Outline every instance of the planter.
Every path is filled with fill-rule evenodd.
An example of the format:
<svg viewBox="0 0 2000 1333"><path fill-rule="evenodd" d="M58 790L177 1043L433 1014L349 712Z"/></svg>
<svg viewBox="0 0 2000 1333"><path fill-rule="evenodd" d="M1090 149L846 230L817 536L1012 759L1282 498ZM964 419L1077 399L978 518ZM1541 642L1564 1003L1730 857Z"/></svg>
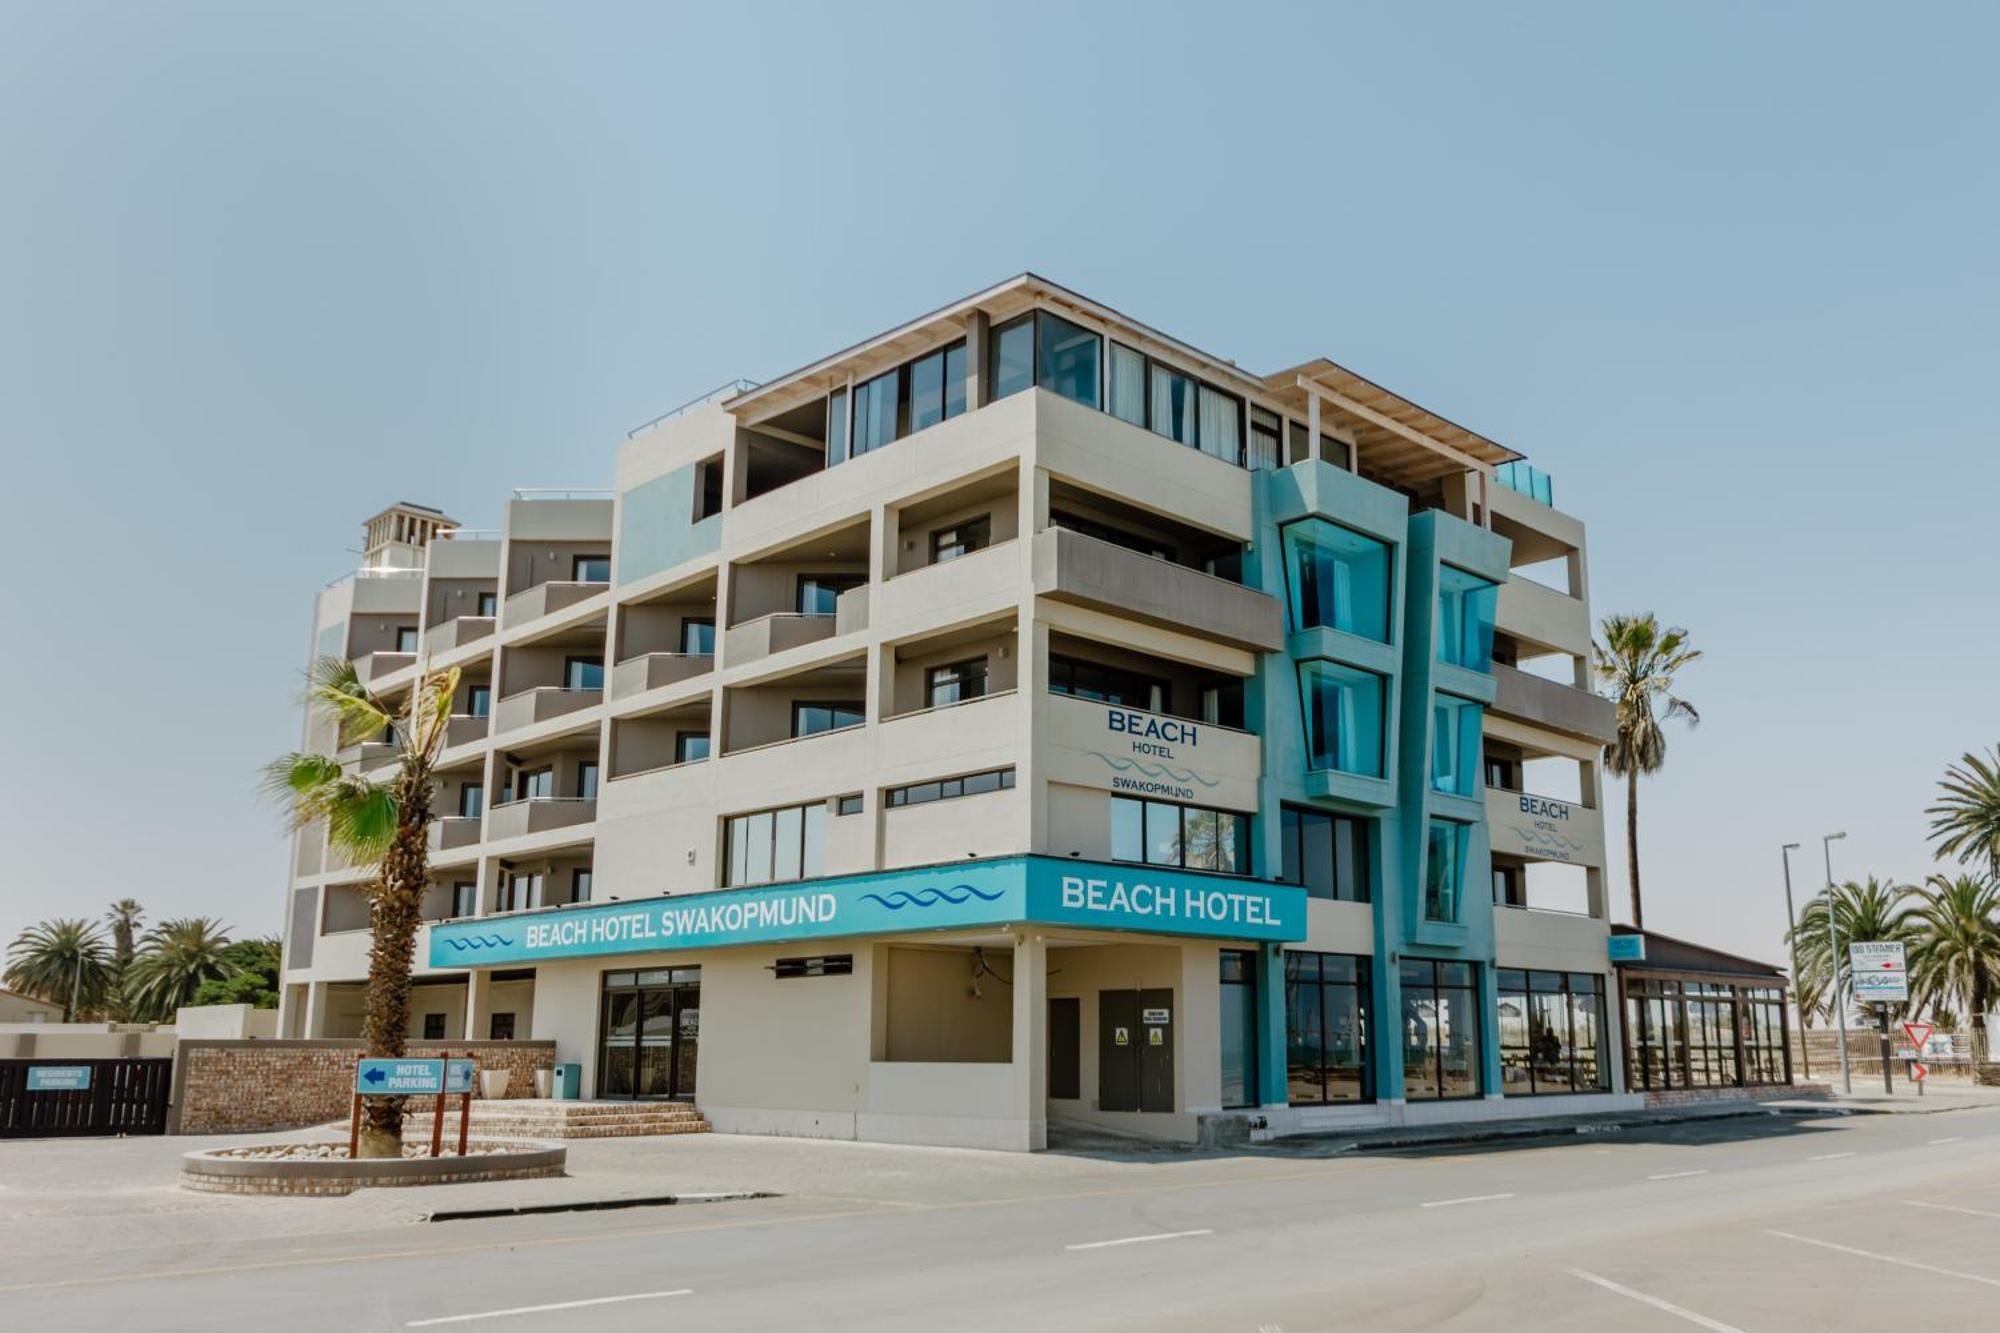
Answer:
<svg viewBox="0 0 2000 1333"><path fill-rule="evenodd" d="M480 1071L479 1078L481 1096L486 1099L497 1100L505 1097L510 1083L511 1071L503 1069L489 1069Z"/></svg>
<svg viewBox="0 0 2000 1333"><path fill-rule="evenodd" d="M548 1100L552 1098L554 1081L554 1068L540 1068L533 1071L534 1094L537 1099Z"/></svg>
<svg viewBox="0 0 2000 1333"><path fill-rule="evenodd" d="M260 1146L256 1148L193 1151L183 1155L181 1187L200 1192L300 1196L344 1195L358 1188L419 1186L563 1176L567 1147L559 1143L531 1140L472 1140L468 1156L407 1156L401 1159L347 1159L345 1142L332 1144ZM267 1156L303 1145L325 1153L303 1159Z"/></svg>

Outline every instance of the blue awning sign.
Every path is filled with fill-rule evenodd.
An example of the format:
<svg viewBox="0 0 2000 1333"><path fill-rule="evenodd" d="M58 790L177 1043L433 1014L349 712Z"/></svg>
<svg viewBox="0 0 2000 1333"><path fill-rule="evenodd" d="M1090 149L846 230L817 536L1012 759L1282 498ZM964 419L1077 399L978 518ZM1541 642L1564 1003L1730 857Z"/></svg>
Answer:
<svg viewBox="0 0 2000 1333"><path fill-rule="evenodd" d="M1306 935L1305 892L1301 887L1160 867L1100 863L1033 856L1017 856L762 887L680 895L436 924L430 927L429 964L441 968L486 967L604 955L722 947L848 936L1029 924L1272 942L1301 941Z"/></svg>

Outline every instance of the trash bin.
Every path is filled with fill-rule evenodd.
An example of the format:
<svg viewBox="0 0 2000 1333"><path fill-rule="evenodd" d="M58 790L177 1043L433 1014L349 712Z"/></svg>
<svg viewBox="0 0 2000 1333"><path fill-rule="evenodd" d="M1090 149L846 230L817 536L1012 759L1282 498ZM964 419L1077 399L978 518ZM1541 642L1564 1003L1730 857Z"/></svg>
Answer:
<svg viewBox="0 0 2000 1333"><path fill-rule="evenodd" d="M554 1068L554 1096L559 1099L579 1099L581 1090L581 1063L559 1063Z"/></svg>

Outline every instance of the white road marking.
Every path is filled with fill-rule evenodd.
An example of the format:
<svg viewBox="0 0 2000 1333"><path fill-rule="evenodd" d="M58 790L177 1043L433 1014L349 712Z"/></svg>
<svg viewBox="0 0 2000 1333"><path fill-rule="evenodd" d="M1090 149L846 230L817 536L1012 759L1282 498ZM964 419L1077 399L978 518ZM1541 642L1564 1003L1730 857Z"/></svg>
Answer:
<svg viewBox="0 0 2000 1333"><path fill-rule="evenodd" d="M1934 1146L1948 1144L1963 1141L1963 1136L1948 1136L1930 1140L1929 1143Z"/></svg>
<svg viewBox="0 0 2000 1333"><path fill-rule="evenodd" d="M1512 1192L1473 1196L1469 1196L1424 1202L1419 1207L1430 1208L1463 1204L1510 1199L1517 1196Z"/></svg>
<svg viewBox="0 0 2000 1333"><path fill-rule="evenodd" d="M1717 1333L1744 1333L1740 1329L1661 1299L1630 1288L1581 1269L1572 1268L1565 1270L1577 1277L1607 1290L1670 1314Z"/></svg>
<svg viewBox="0 0 2000 1333"><path fill-rule="evenodd" d="M1070 1251L1080 1251L1181 1238L1210 1235L1214 1233L1211 1229L1199 1229L1172 1233L1161 1233L1069 1245L1064 1248Z"/></svg>
<svg viewBox="0 0 2000 1333"><path fill-rule="evenodd" d="M1809 1157L1807 1161L1826 1161L1852 1157L1857 1154L1853 1151L1822 1154Z"/></svg>
<svg viewBox="0 0 2000 1333"><path fill-rule="evenodd" d="M1708 1169L1693 1169L1652 1175L1646 1178L1652 1181L1661 1181L1700 1176L1709 1174Z"/></svg>
<svg viewBox="0 0 2000 1333"><path fill-rule="evenodd" d="M1961 1206L1914 1200L1906 1200L1905 1203L1912 1206L1991 1219L2000 1219L2000 1212Z"/></svg>
<svg viewBox="0 0 2000 1333"><path fill-rule="evenodd" d="M1768 1234L1835 1251L1924 1272L1966 1280L2000 1289L2000 1279L1962 1272L1909 1259L1872 1252L1857 1248L1771 1229Z"/></svg>
<svg viewBox="0 0 2000 1333"><path fill-rule="evenodd" d="M612 1296L525 1307L520 1307L410 1321L404 1326L411 1328L427 1327L489 1319L680 1296L693 1294L692 1289L673 1290Z"/></svg>

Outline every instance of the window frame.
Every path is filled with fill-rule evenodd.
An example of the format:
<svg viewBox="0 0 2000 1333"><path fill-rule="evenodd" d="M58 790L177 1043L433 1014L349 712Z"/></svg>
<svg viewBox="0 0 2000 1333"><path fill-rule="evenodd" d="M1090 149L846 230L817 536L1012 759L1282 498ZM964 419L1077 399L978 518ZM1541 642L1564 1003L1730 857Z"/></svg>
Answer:
<svg viewBox="0 0 2000 1333"><path fill-rule="evenodd" d="M608 552L600 555L588 554L573 554L571 560L571 577L570 582L582 584L610 583L612 555ZM584 577L584 565L602 562L605 572L605 577L601 579Z"/></svg>
<svg viewBox="0 0 2000 1333"><path fill-rule="evenodd" d="M1116 863L1162 867L1230 878L1255 878L1253 813L1139 796L1112 794L1110 798L1110 827L1113 840L1108 859ZM1227 817L1236 821L1235 855L1239 868L1228 870L1192 863L1189 858L1190 814L1198 821L1203 816ZM1155 809L1177 811L1176 861L1154 858L1152 837ZM1120 806L1138 807L1141 835L1140 857L1136 860L1120 855L1115 840ZM1219 824L1214 846L1219 850L1222 845Z"/></svg>
<svg viewBox="0 0 2000 1333"><path fill-rule="evenodd" d="M991 545L991 513L982 512L930 531L928 543L931 565L941 564L970 555ZM947 538L951 539L947 555Z"/></svg>
<svg viewBox="0 0 2000 1333"><path fill-rule="evenodd" d="M791 706L791 740L827 734L866 725L866 700L794 700ZM845 724L831 725L816 730L800 731L801 710L822 709L827 710L830 720L837 715L835 710L852 710L856 716L854 721Z"/></svg>
<svg viewBox="0 0 2000 1333"><path fill-rule="evenodd" d="M1014 766L1009 766L905 785L900 787L883 789L883 806L888 809L898 809L1014 789L1016 784L1016 772ZM968 785L985 778L994 778L993 784L968 791ZM842 802L857 798L841 797Z"/></svg>
<svg viewBox="0 0 2000 1333"><path fill-rule="evenodd" d="M1291 803L1280 803L1280 862L1276 881L1304 887L1310 900L1372 903L1373 870L1376 857L1374 843L1378 822L1368 816ZM1308 865L1305 842L1307 819L1325 822L1327 845L1326 863L1332 876L1328 893L1315 892L1305 873ZM1348 845L1354 850L1349 859L1353 863L1355 884L1343 885L1339 873L1342 824L1348 826ZM1290 871L1297 864L1296 878Z"/></svg>
<svg viewBox="0 0 2000 1333"><path fill-rule="evenodd" d="M927 710L970 702L988 696L991 676L988 654L930 666L924 669L924 706ZM957 690L956 697L941 701L936 697L941 684ZM966 686L976 680L978 688L967 694Z"/></svg>
<svg viewBox="0 0 2000 1333"><path fill-rule="evenodd" d="M719 858L722 888L760 887L767 884L793 883L822 877L824 873L825 837L828 800L820 800L730 814L720 817L721 854ZM788 878L776 873L782 863L777 838L786 822L781 816L797 812L800 841L798 862L800 873ZM747 871L754 863L755 850L748 845L753 821L767 817L769 824L769 843L763 864L770 872L766 878L738 878L739 869ZM736 829L739 824L744 828L743 863L739 866L736 856ZM815 828L818 832L820 844L814 856L810 845ZM810 813L816 809L821 813L816 821Z"/></svg>
<svg viewBox="0 0 2000 1333"><path fill-rule="evenodd" d="M566 655L564 659L562 689L566 692L602 692L605 687L606 670L603 658L573 655ZM598 684L594 686L571 684L573 673L578 668L594 668L598 674Z"/></svg>

